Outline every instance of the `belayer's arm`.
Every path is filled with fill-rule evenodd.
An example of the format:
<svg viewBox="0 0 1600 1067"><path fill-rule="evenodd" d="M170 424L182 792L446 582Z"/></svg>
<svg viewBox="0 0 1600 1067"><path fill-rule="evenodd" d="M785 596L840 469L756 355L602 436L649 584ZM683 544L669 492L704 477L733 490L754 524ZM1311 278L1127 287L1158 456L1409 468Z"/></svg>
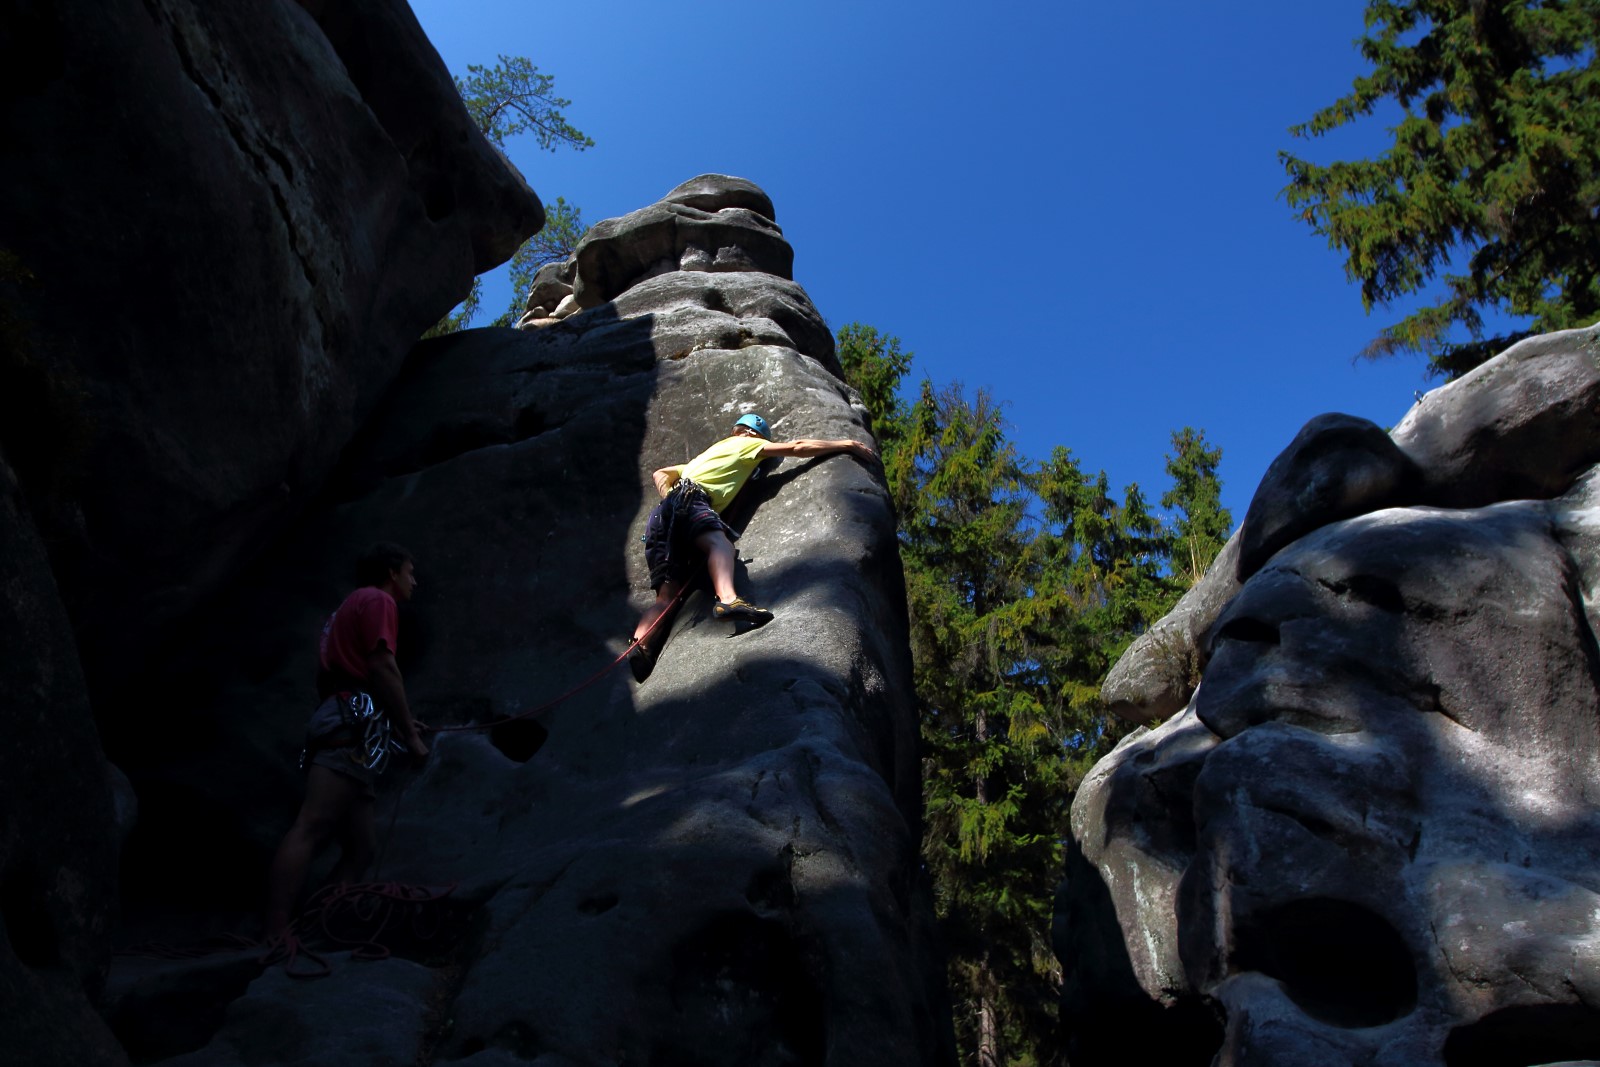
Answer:
<svg viewBox="0 0 1600 1067"><path fill-rule="evenodd" d="M368 681L381 708L392 717L401 739L413 755L425 758L430 750L420 737L419 725L410 713L399 668L393 653L386 649L378 649L367 656Z"/></svg>

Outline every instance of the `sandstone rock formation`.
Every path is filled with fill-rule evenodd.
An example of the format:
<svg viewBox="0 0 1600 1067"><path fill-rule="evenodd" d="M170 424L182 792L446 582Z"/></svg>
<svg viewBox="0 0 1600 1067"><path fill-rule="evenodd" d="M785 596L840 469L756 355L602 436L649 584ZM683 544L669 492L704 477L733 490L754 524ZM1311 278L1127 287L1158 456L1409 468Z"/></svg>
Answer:
<svg viewBox="0 0 1600 1067"><path fill-rule="evenodd" d="M1264 547L1214 583L1241 583L1201 640L1204 669L1188 707L1156 730L1136 732L1090 772L1072 811L1072 856L1058 911L1057 950L1069 974L1062 1012L1080 1064L1126 1061L1126 1045L1107 1043L1107 1022L1137 1023L1144 1043L1172 1063L1339 1065L1538 1064L1600 1057L1600 645L1596 645L1600 539L1599 328L1535 337L1422 400L1392 434L1393 450L1350 421L1315 421L1262 483L1238 540Z"/></svg>
<svg viewBox="0 0 1600 1067"><path fill-rule="evenodd" d="M420 588L402 623L401 661L416 714L437 727L493 722L600 677L538 719L440 736L427 767L398 777L381 797L380 826L393 825L380 873L410 884L458 883L450 899L465 913L452 943L376 964L335 956L331 979L295 984L274 970L252 979L203 1047L169 1060L180 1065L290 1062L525 1063L936 1064L949 1058L949 1030L917 847L920 794L904 605L891 511L880 470L843 456L786 463L740 498L740 582L778 615L767 627L738 636L711 620L703 591L688 597L653 675L640 687L624 666L606 673L650 595L639 538L651 503L650 471L688 458L752 409L766 415L779 437L866 437L864 409L841 381L829 331L799 285L774 273L675 270L634 279L611 299L536 330L476 329L422 344L311 518L152 680L187 679L195 694L174 710L159 756L129 769L147 799L143 825L163 842L234 841L243 881L177 843L134 852L131 894L145 911L187 886L186 914L254 908L266 859L299 800L293 759L309 708L308 648L323 616L348 588L348 561L373 538L395 539L416 553ZM680 208L776 235L770 216L755 216L749 182L706 175L686 184L693 206L668 201L625 218L673 219ZM655 256L656 220L638 234L649 255L627 251L626 219L595 227L613 247L605 267ZM128 1014L155 985L143 976L115 985ZM195 1047L195 1028L174 1025L165 1056ZM581 292L609 291L590 277L580 253L574 278Z"/></svg>
<svg viewBox="0 0 1600 1067"><path fill-rule="evenodd" d="M85 454L73 489L40 515L94 688L114 690L185 614L215 592L308 502L393 376L412 341L465 294L475 273L502 262L543 222L542 205L502 155L475 130L444 67L403 0L318 0L225 6L186 0L65 0L47 5L5 3L0 128L12 150L0 175L0 244L29 279L6 294L38 339L34 358L65 397L72 418L42 418L39 397L17 397L0 434L13 457L76 448Z"/></svg>
<svg viewBox="0 0 1600 1067"><path fill-rule="evenodd" d="M1520 497L1550 498L1563 492L1600 457L1600 369L1581 335L1565 332L1527 339L1446 389L1433 390L1410 411L1385 442L1382 429L1355 417L1329 414L1312 420L1262 479L1242 527L1209 570L1172 613L1140 637L1109 673L1102 695L1114 712L1139 725L1166 719L1188 703L1205 660L1204 636L1243 581L1286 543L1329 522L1384 507L1418 504L1462 509Z"/></svg>
<svg viewBox="0 0 1600 1067"><path fill-rule="evenodd" d="M185 699L186 684L139 699L131 679L199 604L218 594L311 499L400 366L417 335L464 294L475 272L504 260L543 220L538 198L472 125L443 66L403 0L319 0L223 5L177 0L63 0L47 4L0 3L0 134L7 147L0 183L0 725L0 1060L34 1064L107 1064L124 1057L92 1006L105 978L116 911L118 849L137 806L126 780L104 761L101 734L124 753L153 738L150 724Z"/></svg>

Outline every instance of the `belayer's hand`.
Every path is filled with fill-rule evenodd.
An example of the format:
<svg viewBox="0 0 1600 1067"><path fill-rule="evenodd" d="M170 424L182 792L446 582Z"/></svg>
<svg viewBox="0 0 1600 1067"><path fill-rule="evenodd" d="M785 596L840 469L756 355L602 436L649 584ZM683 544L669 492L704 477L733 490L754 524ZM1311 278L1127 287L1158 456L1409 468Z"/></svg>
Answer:
<svg viewBox="0 0 1600 1067"><path fill-rule="evenodd" d="M413 756L415 761L420 764L430 755L430 748L423 742L419 733L413 733L406 743L408 752ZM419 730L423 727L418 724Z"/></svg>

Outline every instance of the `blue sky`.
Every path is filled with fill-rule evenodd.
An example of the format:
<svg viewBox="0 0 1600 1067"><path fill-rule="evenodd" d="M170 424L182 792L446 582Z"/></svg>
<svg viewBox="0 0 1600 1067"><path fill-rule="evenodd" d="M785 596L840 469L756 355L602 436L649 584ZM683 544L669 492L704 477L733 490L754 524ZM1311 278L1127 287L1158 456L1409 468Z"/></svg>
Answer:
<svg viewBox="0 0 1600 1067"><path fill-rule="evenodd" d="M1279 148L1327 162L1382 150L1385 116L1311 144L1293 142L1286 129L1343 94L1366 69L1353 43L1362 33L1363 0L1102 3L700 2L593 0L578 5L522 0L411 0L420 21L453 73L504 54L529 56L572 102L566 117L597 142L587 152L541 152L529 138L509 146L512 158L547 204L562 195L591 223L650 204L689 176L714 171L750 178L769 192L795 253L795 275L833 327L860 320L899 337L916 356L913 376L986 388L1007 404L1012 438L1032 458L1065 444L1089 470L1104 468L1117 488L1137 480L1152 503L1168 485L1163 469L1171 430L1192 424L1223 449L1224 500L1238 522L1264 469L1310 416L1339 410L1393 426L1428 383L1419 358L1353 363L1352 356L1400 311L1365 313L1336 253L1291 216L1278 194L1285 183ZM492 276L485 300L492 316L511 300L508 286Z"/></svg>

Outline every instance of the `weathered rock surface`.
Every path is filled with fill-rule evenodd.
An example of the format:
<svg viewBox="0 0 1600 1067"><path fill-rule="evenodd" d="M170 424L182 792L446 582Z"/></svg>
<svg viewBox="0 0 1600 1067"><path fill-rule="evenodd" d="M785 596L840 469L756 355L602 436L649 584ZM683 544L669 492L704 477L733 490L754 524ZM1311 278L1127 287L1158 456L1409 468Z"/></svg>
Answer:
<svg viewBox="0 0 1600 1067"><path fill-rule="evenodd" d="M1237 575L1241 534L1235 531L1207 571L1168 614L1140 635L1111 669L1102 687L1102 697L1109 711L1143 727L1167 719L1183 708L1192 696L1204 664L1204 635L1240 587Z"/></svg>
<svg viewBox="0 0 1600 1067"><path fill-rule="evenodd" d="M1331 522L1391 506L1403 506L1417 502L1422 477L1416 464L1381 428L1365 419L1329 413L1312 419L1269 467L1252 498L1240 530L1237 576L1241 581L1258 571L1277 550Z"/></svg>
<svg viewBox="0 0 1600 1067"><path fill-rule="evenodd" d="M0 458L0 659L0 849L0 1048L17 1062L65 1067L125 1062L122 1051L93 1007L109 961L111 925L116 912L117 841L108 768L102 756L68 621L61 606L45 552L11 468Z"/></svg>
<svg viewBox="0 0 1600 1067"><path fill-rule="evenodd" d="M1101 695L1115 713L1140 725L1167 718L1185 705L1194 691L1205 656L1203 636L1240 585L1281 547L1329 522L1384 507L1417 503L1460 508L1519 498L1548 498L1559 494L1600 457L1600 334L1592 327L1529 338L1449 386L1426 394L1385 440L1376 426L1351 416L1327 415L1313 419L1269 469L1234 540L1174 611L1138 638L1109 674Z"/></svg>
<svg viewBox="0 0 1600 1067"><path fill-rule="evenodd" d="M778 614L765 628L737 636L711 620L704 592L687 597L653 675L642 687L614 662L650 594L639 540L652 499L650 471L691 457L746 411L762 411L779 437L866 437L864 410L839 379L829 331L798 284L769 274L670 271L540 330L477 329L423 344L345 464L327 502L153 680L186 678L193 696L173 707L161 760L132 769L162 839L242 842L236 865L258 877L299 796L293 759L310 705L308 655L322 617L348 588L344 568L368 541L393 538L416 553L420 588L402 619L401 661L414 711L435 727L489 723L594 681L533 721L439 735L427 767L389 782L380 801L379 826L393 824L380 875L410 883L459 883L453 898L476 909L456 962L415 980L413 967L336 961L335 978L369 989L382 1010L340 1028L292 1029L287 1020L315 1020L340 993L334 982L287 984L274 972L255 981L208 1044L175 1063L253 1063L246 1050L268 1046L281 1063L366 1062L382 1040L395 1062L472 1063L908 1064L949 1062L949 1029L917 846L920 794L904 605L891 510L880 470L842 456L786 464L745 491L730 518L740 529L740 586ZM251 908L259 885L216 874L220 864L157 845L131 858L134 896L163 894L170 880L204 887L194 896Z"/></svg>
<svg viewBox="0 0 1600 1067"><path fill-rule="evenodd" d="M1570 472L1588 447L1589 387L1596 330L1540 337L1427 397L1393 436L1420 468L1425 500L1471 500L1476 507L1382 507L1388 491L1367 498L1380 509L1317 526L1273 553L1219 613L1203 645L1210 654L1189 707L1156 730L1136 733L1091 771L1072 810L1073 857L1059 907L1057 949L1068 972L1063 1016L1084 1065L1119 1058L1097 1029L1107 1018L1134 1021L1171 1063L1443 1065L1572 1061L1600 1056L1600 656L1594 611L1600 586L1600 475L1592 470L1557 487L1551 470ZM1334 464L1300 464L1308 481L1333 476ZM1548 470L1521 454L1536 439L1546 451ZM1297 500L1290 473L1282 471L1275 498ZM1305 499L1336 498L1308 485ZM1469 452L1488 468L1478 479Z"/></svg>
<svg viewBox="0 0 1600 1067"><path fill-rule="evenodd" d="M774 220L766 195L743 179L704 174L681 185L661 201L620 218L602 221L585 234L574 254L578 264L573 293L579 308L591 308L613 299L647 278L675 271L728 272L760 272L786 279L792 278L793 251Z"/></svg>
<svg viewBox="0 0 1600 1067"><path fill-rule="evenodd" d="M1560 494L1600 458L1600 332L1591 327L1528 338L1448 386L1428 393L1393 430L1394 441L1421 466L1426 480L1424 502L1447 507L1472 507L1519 497L1549 498Z"/></svg>
<svg viewBox="0 0 1600 1067"><path fill-rule="evenodd" d="M520 177L472 125L443 65L402 0L339 0L233 5L177 0L66 0L52 4L0 3L0 137L10 148L0 176L0 244L32 279L4 293L33 331L48 382L67 383L72 419L43 418L33 397L18 398L0 433L13 456L75 450L84 453L70 491L40 518L95 692L112 691L187 612L213 594L306 504L388 384L414 339L465 293L474 273L502 261L543 222L542 206Z"/></svg>

